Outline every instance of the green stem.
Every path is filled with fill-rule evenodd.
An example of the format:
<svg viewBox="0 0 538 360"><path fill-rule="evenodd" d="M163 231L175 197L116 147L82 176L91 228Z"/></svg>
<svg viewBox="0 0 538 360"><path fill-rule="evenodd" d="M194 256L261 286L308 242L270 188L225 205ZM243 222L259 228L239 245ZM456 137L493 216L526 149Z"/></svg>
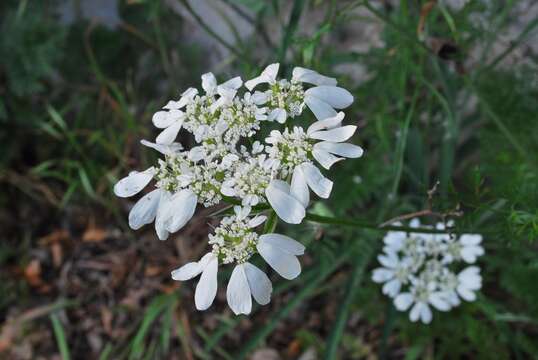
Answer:
<svg viewBox="0 0 538 360"><path fill-rule="evenodd" d="M313 214L308 212L304 218L309 221L319 223L354 227L382 231L400 231L418 233L427 233L434 234L438 233L443 234L447 233L447 230L442 230L423 228L416 228L405 226L385 226L381 227L377 225L358 220L349 219L335 218ZM467 230L456 230L454 229L450 232L457 233L472 233L477 231Z"/></svg>

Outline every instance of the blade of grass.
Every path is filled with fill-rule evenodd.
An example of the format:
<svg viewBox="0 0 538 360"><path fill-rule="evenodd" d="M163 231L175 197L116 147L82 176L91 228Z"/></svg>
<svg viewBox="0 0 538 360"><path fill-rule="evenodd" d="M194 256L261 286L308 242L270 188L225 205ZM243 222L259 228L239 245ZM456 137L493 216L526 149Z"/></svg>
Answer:
<svg viewBox="0 0 538 360"><path fill-rule="evenodd" d="M69 360L70 358L69 348L67 342L64 329L56 313L50 314L50 319L52 323L54 333L58 347L60 351L61 356L63 360Z"/></svg>
<svg viewBox="0 0 538 360"><path fill-rule="evenodd" d="M291 43L292 38L296 31L297 30L298 24L306 2L305 0L295 0L292 9L289 20L287 25L279 48L277 53L277 57L278 61L282 63L284 61L286 53Z"/></svg>
<svg viewBox="0 0 538 360"><path fill-rule="evenodd" d="M354 298L359 288L359 285L362 280L365 268L369 262L373 252L372 247L365 242L364 241L356 252L354 258L353 271L349 277L348 286L345 295L340 303L340 307L332 330L328 340L326 350L323 358L327 360L336 359L337 349L342 337L345 326L348 319L348 314Z"/></svg>
<svg viewBox="0 0 538 360"><path fill-rule="evenodd" d="M148 306L144 315L144 317L137 333L131 343L129 358L132 359L139 359L144 353L144 341L151 325L164 310L169 306L170 302L175 300L176 296L175 294L165 294L163 295L159 295L155 298L152 301Z"/></svg>
<svg viewBox="0 0 538 360"><path fill-rule="evenodd" d="M415 108L418 91L418 87L416 87L415 93L412 100L410 108L405 119L404 124L400 132L400 137L399 137L395 155L396 161L395 160L394 180L391 192L390 199L395 199L402 173L404 161L404 156L407 143L408 132L411 121L413 117Z"/></svg>

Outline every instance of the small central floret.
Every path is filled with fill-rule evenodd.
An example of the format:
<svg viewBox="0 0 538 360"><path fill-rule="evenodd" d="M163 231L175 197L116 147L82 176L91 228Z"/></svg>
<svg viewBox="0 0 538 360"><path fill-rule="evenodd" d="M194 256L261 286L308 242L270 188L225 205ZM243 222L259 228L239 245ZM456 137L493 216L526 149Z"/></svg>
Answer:
<svg viewBox="0 0 538 360"><path fill-rule="evenodd" d="M197 196L198 202L206 207L212 206L219 203L222 198L220 194L220 188L224 177L217 165L213 163L203 164L196 164L187 158L186 153L182 153L172 156L167 156L165 160L160 160L156 174L157 182L156 186L174 194L183 189L191 189Z"/></svg>
<svg viewBox="0 0 538 360"><path fill-rule="evenodd" d="M249 218L240 219L236 216L224 217L219 226L215 229L215 233L209 235L209 244L212 245L212 252L218 256L220 261L225 264L234 262L239 263L245 263L256 251L256 247L259 235L249 227Z"/></svg>
<svg viewBox="0 0 538 360"><path fill-rule="evenodd" d="M268 105L272 108L278 108L286 110L288 116L292 118L301 115L304 105L304 99L305 95L302 83L294 80L289 81L285 79L282 79L272 85L270 90L268 92L269 98Z"/></svg>
<svg viewBox="0 0 538 360"><path fill-rule="evenodd" d="M305 162L310 162L312 158L312 152L313 146L309 141L308 136L302 128L295 126L291 132L287 128L281 133L277 131L272 131L266 142L273 146L266 148L270 158L276 159L280 162L282 174L285 177L292 172L295 167Z"/></svg>

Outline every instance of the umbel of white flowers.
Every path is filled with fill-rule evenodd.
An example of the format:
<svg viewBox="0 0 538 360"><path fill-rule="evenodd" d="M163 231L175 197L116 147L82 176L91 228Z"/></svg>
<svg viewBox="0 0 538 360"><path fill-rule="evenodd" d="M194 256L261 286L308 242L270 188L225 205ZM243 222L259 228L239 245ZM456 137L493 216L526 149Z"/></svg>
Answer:
<svg viewBox="0 0 538 360"><path fill-rule="evenodd" d="M301 269L297 256L304 254L304 247L298 242L283 235L262 232L259 228L272 210L284 223L297 224L302 222L310 202L310 189L321 198L329 198L333 184L317 165L326 170L346 158L359 158L364 153L361 147L347 142L357 130L355 125L343 125L344 113L336 111L351 106L354 97L346 90L337 86L336 79L321 75L315 71L298 67L293 70L291 79L277 79L279 64L271 64L257 77L244 83L238 76L219 85L213 73L202 74L202 93L192 87L183 92L178 100L170 101L152 117L153 125L162 130L154 142L143 140L142 144L154 149L164 155L157 164L141 172L134 171L114 185L114 193L120 197L133 197L152 182L155 188L138 200L129 213L129 226L135 230L153 222L159 239L166 240L170 234L178 231L192 218L198 204L208 207L221 203L242 204L234 207L234 214L223 218L220 224L208 238L212 250L196 262L189 263L172 272L172 279L183 281L201 275L195 293L196 309L205 310L213 303L217 289L217 272L219 265L236 264L227 288L228 304L236 314L251 312L252 296L260 305L268 304L272 288L271 283L265 273L248 261L257 253L283 278L292 279L300 275ZM315 118L305 130L294 121L308 107ZM193 138L196 145L187 150L175 140L182 129ZM255 140L256 134L265 127L272 129L264 141ZM265 213L250 215L255 205Z"/></svg>
<svg viewBox="0 0 538 360"><path fill-rule="evenodd" d="M409 233L397 231L389 231L384 238L383 254L378 255L378 260L383 267L374 270L372 278L374 282L384 283L382 290L384 294L392 298L395 306L400 311L406 311L410 308L409 319L414 322L419 320L426 324L430 323L432 319L431 307L445 312L460 305L462 299L470 302L476 300L476 292L481 288L482 280L479 267L475 265L463 267L464 264L474 264L478 258L484 254L484 249L480 244L483 236L476 234L463 234L457 237L448 233L429 234ZM410 221L410 227L415 228L420 227L420 222L417 218ZM439 230L446 230L444 223L438 223L435 228Z"/></svg>

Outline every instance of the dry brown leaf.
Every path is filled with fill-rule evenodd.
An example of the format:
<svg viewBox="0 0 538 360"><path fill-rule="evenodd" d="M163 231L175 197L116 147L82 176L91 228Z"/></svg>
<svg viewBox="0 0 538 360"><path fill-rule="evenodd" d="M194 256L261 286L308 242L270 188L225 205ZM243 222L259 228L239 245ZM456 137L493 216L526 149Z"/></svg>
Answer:
<svg viewBox="0 0 538 360"><path fill-rule="evenodd" d="M43 285L43 282L41 276L41 264L39 260L37 259L32 259L25 268L24 271L24 276L29 285L33 287L39 287Z"/></svg>
<svg viewBox="0 0 538 360"><path fill-rule="evenodd" d="M49 234L39 239L39 244L44 246L56 243L60 243L61 242L69 239L69 234L67 230L63 229L57 229L59 230L55 230Z"/></svg>
<svg viewBox="0 0 538 360"><path fill-rule="evenodd" d="M164 268L160 266L153 265L149 265L145 267L145 271L144 272L146 277L153 277L162 274L164 270Z"/></svg>
<svg viewBox="0 0 538 360"><path fill-rule="evenodd" d="M49 246L51 251L53 264L55 268L59 268L61 266L63 258L63 251L62 247L60 243L53 243Z"/></svg>
<svg viewBox="0 0 538 360"><path fill-rule="evenodd" d="M107 231L101 228L90 226L88 226L88 227L83 234L82 239L83 242L101 242L105 240L108 235Z"/></svg>

